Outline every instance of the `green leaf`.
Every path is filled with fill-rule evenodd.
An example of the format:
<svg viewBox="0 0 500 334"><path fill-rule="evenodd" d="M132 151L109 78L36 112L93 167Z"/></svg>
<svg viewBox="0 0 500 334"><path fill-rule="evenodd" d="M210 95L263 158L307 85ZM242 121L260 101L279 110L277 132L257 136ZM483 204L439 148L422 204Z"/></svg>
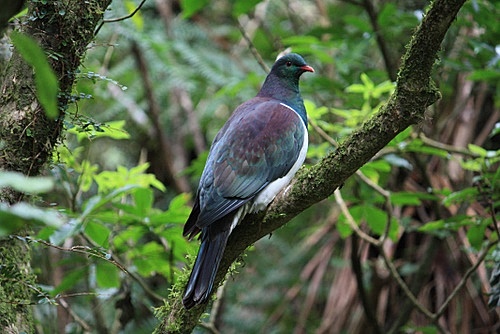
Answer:
<svg viewBox="0 0 500 334"><path fill-rule="evenodd" d="M44 209L33 206L24 202L21 202L14 205L10 206L5 203L0 203L0 236L5 236L14 233L28 224L40 225L43 226L58 227L64 224L63 217L57 211L49 209Z"/></svg>
<svg viewBox="0 0 500 334"><path fill-rule="evenodd" d="M473 153L481 157L487 157L488 155L488 151L485 149L479 146L472 144L468 144L468 149Z"/></svg>
<svg viewBox="0 0 500 334"><path fill-rule="evenodd" d="M411 135L413 130L411 126L407 128L403 131L404 132L399 133L396 137L392 139L388 146L400 146L398 147L403 148L407 145L406 141Z"/></svg>
<svg viewBox="0 0 500 334"><path fill-rule="evenodd" d="M87 236L97 244L102 247L106 247L105 248L109 247L109 237L111 233L111 232L105 225L95 222L91 221L86 224L84 231Z"/></svg>
<svg viewBox="0 0 500 334"><path fill-rule="evenodd" d="M163 246L162 246L156 242L149 242L141 246L137 247L130 251L130 255L134 265L137 269L138 273L145 276L149 276L157 272L163 272L169 265Z"/></svg>
<svg viewBox="0 0 500 334"><path fill-rule="evenodd" d="M469 80L476 81L485 81L498 82L500 79L500 71L499 71L495 69L477 69L479 70L474 70L468 77Z"/></svg>
<svg viewBox="0 0 500 334"><path fill-rule="evenodd" d="M467 231L467 237L472 247L473 247L478 250L481 249L482 244L485 239L485 230L487 225L485 224L475 224L477 225L472 225Z"/></svg>
<svg viewBox="0 0 500 334"><path fill-rule="evenodd" d="M102 137L111 138L116 140L129 139L130 135L124 128L125 124L125 120L117 120L115 121L109 121L104 124L96 123L91 124L82 129L82 127L73 127L67 130L68 133L76 134L78 142L80 142L85 139L104 138Z"/></svg>
<svg viewBox="0 0 500 334"><path fill-rule="evenodd" d="M232 12L235 17L237 17L243 14L246 14L256 6L261 0L238 0L234 2Z"/></svg>
<svg viewBox="0 0 500 334"><path fill-rule="evenodd" d="M329 113L329 109L326 107L322 106L320 107L316 106L314 102L310 100L306 99L305 98L304 103L305 107L307 111L307 115L310 120L316 121L322 118L325 114Z"/></svg>
<svg viewBox="0 0 500 334"><path fill-rule="evenodd" d="M459 215L443 219L429 222L418 228L418 231L432 234L442 238L447 237L451 231L457 231L460 227L475 224L475 222L471 220L471 217L464 215Z"/></svg>
<svg viewBox="0 0 500 334"><path fill-rule="evenodd" d="M416 139L412 141L409 144L402 148L405 152L413 152L417 153L433 155L444 158L449 158L450 154L447 150L434 147L426 146L420 139Z"/></svg>
<svg viewBox="0 0 500 334"><path fill-rule="evenodd" d="M186 194L180 194L175 197L170 203L169 207L167 211L150 217L150 221L152 225L160 227L165 228L170 224L183 224L187 219L191 211L191 207L187 204L190 196Z"/></svg>
<svg viewBox="0 0 500 334"><path fill-rule="evenodd" d="M448 206L452 204L460 204L466 202L472 202L476 200L479 194L477 188L473 187L470 187L454 192L450 194L443 199L443 205Z"/></svg>
<svg viewBox="0 0 500 334"><path fill-rule="evenodd" d="M446 224L444 220L436 220L438 221L433 221L429 222L418 228L418 231L423 232L429 233L437 236L438 237L443 238L449 235L449 233L448 228L445 228Z"/></svg>
<svg viewBox="0 0 500 334"><path fill-rule="evenodd" d="M127 250L129 246L134 246L140 238L141 238L149 231L145 227L141 226L131 226L120 232L113 238L113 242L116 248L123 251Z"/></svg>
<svg viewBox="0 0 500 334"><path fill-rule="evenodd" d="M363 219L367 222L367 224L373 232L379 235L383 234L387 223L387 215L384 211L372 206L368 205L358 206L363 212ZM351 210L352 214L354 210Z"/></svg>
<svg viewBox="0 0 500 334"><path fill-rule="evenodd" d="M342 18L346 25L350 25L357 28L362 32L372 32L373 29L368 20L359 16L353 15L347 15Z"/></svg>
<svg viewBox="0 0 500 334"><path fill-rule="evenodd" d="M347 222L347 220L344 215L341 215L338 220L336 226L337 230L339 233L340 237L344 239L352 235L353 231L351 227Z"/></svg>
<svg viewBox="0 0 500 334"><path fill-rule="evenodd" d="M6 187L10 187L20 192L27 193L35 194L46 193L52 190L54 186L54 180L49 177L29 177L21 173L8 171L0 171L0 188Z"/></svg>
<svg viewBox="0 0 500 334"><path fill-rule="evenodd" d="M366 73L361 73L360 77L365 87L369 90L373 90L375 86L374 83Z"/></svg>
<svg viewBox="0 0 500 334"><path fill-rule="evenodd" d="M476 159L473 159L465 161L461 160L460 159L460 164L463 169L470 171L480 172L482 169L482 167L484 159L480 158Z"/></svg>
<svg viewBox="0 0 500 334"><path fill-rule="evenodd" d="M75 219L71 219L69 222L63 225L56 231L50 235L49 240L52 244L59 245L63 243L66 239L75 235L79 233L81 230L83 224L79 220Z"/></svg>
<svg viewBox="0 0 500 334"><path fill-rule="evenodd" d="M383 94L387 93L391 93L394 91L395 87L395 83L394 83L390 81L385 81L375 86L374 90L373 88L372 96L375 98L380 98Z"/></svg>
<svg viewBox="0 0 500 334"><path fill-rule="evenodd" d="M187 19L191 17L199 11L204 7L208 5L209 1L207 0L183 0L179 3L181 4L182 12L182 18Z"/></svg>
<svg viewBox="0 0 500 334"><path fill-rule="evenodd" d="M96 281L99 287L104 288L118 288L120 285L120 278L119 274L120 272L118 268L114 265L106 261L98 261L96 264Z"/></svg>
<svg viewBox="0 0 500 334"><path fill-rule="evenodd" d="M14 31L13 31L11 35L12 42L25 61L33 67L35 74L35 81L37 98L44 109L47 116L52 119L57 118L59 114L58 103L58 99L57 95L59 90L57 78L52 69L43 50L34 39L24 34Z"/></svg>
<svg viewBox="0 0 500 334"><path fill-rule="evenodd" d="M78 282L86 277L87 269L85 268L78 268L80 269L75 269L65 274L60 284L54 288L55 289L50 292L51 296L56 296L60 293L64 291L66 291L74 287Z"/></svg>
<svg viewBox="0 0 500 334"><path fill-rule="evenodd" d="M130 170L122 166L118 166L116 171L104 171L94 176L94 179L98 185L99 193L106 193L114 189L131 185L135 185L136 188L142 187L145 188L152 186L162 191L166 190L165 186L152 174L148 174L144 173L150 165L146 163L132 168Z"/></svg>
<svg viewBox="0 0 500 334"><path fill-rule="evenodd" d="M391 204L401 206L408 205L413 206L417 206L421 205L421 200L436 200L436 196L431 194L424 193L406 192L396 192L390 194Z"/></svg>
<svg viewBox="0 0 500 334"><path fill-rule="evenodd" d="M144 216L149 212L152 207L154 199L154 195L152 189L150 188L139 188L133 194L135 206L137 209L137 213L143 216Z"/></svg>
<svg viewBox="0 0 500 334"><path fill-rule="evenodd" d="M308 45L320 43L317 37L309 35L297 35L295 36L291 36L283 39L282 42L285 45Z"/></svg>
<svg viewBox="0 0 500 334"><path fill-rule="evenodd" d="M377 20L380 25L380 26L384 27L385 26L390 25L391 21L396 17L396 10L397 10L395 5L391 3L386 3L382 8L377 17Z"/></svg>
<svg viewBox="0 0 500 334"><path fill-rule="evenodd" d="M88 192L91 187L93 183L93 179L97 172L99 168L97 164L91 164L89 160L83 160L80 165L74 166L75 171L79 172L80 174L78 178L78 183L82 192Z"/></svg>
<svg viewBox="0 0 500 334"><path fill-rule="evenodd" d="M365 85L359 84L351 84L350 86L346 87L345 91L351 93L364 93L367 91L367 87Z"/></svg>

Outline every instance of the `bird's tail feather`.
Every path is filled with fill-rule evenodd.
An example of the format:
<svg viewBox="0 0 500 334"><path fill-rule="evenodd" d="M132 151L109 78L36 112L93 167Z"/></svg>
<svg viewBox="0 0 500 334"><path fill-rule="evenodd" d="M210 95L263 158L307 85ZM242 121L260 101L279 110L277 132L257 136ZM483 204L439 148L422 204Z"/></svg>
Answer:
<svg viewBox="0 0 500 334"><path fill-rule="evenodd" d="M230 229L221 231L211 238L205 237L202 236L202 242L185 291L183 299L183 303L186 309L189 309L196 305L204 303L208 298L212 290L216 274L220 264L227 242L230 233Z"/></svg>

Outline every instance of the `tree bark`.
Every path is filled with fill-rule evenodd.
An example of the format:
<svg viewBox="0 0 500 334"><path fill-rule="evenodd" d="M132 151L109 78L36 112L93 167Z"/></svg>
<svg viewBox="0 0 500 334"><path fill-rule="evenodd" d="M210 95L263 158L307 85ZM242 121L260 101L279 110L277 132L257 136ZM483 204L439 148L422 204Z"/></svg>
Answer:
<svg viewBox="0 0 500 334"><path fill-rule="evenodd" d="M215 286L220 285L233 262L243 253L245 249L256 241L280 227L308 207L328 197L350 176L368 161L397 135L411 125L417 124L423 120L426 108L438 100L440 94L431 79L431 72L444 37L447 31L465 0L436 0L432 4L410 41L400 67L395 91L381 110L344 140L336 151L326 156L317 164L308 169L302 167L287 190L281 192L269 207L267 212L247 217L231 234L215 282ZM155 333L190 333L197 324L207 305L202 305L186 311L181 304L182 292L187 279L187 274L182 276L170 295L168 304L159 310L158 314L162 321Z"/></svg>
<svg viewBox="0 0 500 334"><path fill-rule="evenodd" d="M84 56L88 44L93 40L97 26L102 21L103 15L111 0L72 0L68 1L37 1L30 2L25 22L21 26L22 31L36 39L49 56L49 61L59 81L60 91L58 97L60 115L55 121L47 118L43 109L36 98L33 71L23 60L15 50L10 60L6 63L1 77L0 112L0 170L18 171L26 175L37 175L49 159L62 131L64 115L68 105L77 70ZM30 258L29 247L22 241L15 239L2 239L0 243L0 333L34 332L31 308L34 282L34 276L30 268ZM11 203L19 202L23 196L7 189L0 189L0 201Z"/></svg>

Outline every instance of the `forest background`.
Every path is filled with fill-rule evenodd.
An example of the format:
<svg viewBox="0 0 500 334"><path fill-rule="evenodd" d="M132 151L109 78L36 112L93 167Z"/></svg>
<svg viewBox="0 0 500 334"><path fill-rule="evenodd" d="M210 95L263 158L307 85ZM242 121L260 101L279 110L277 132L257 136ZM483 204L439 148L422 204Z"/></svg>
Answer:
<svg viewBox="0 0 500 334"><path fill-rule="evenodd" d="M336 147L379 112L394 93L402 60L429 5L427 1L408 2L355 0L281 1L135 1L88 1L85 9L68 1L35 1L3 30L5 34L0 64L1 76L0 232L1 240L0 290L3 332L74 333L139 333L189 331L198 320L177 314L178 296L199 243L184 240L182 231L212 138L238 104L254 96L278 53L286 49L302 54L317 72L301 79L301 89L308 112L310 144L305 167L325 163ZM303 211L283 227L254 244L239 260L195 332L248 333L496 333L499 329L500 282L498 213L500 204L500 44L500 2L479 0L465 2L453 21L440 47L431 76L441 98L427 108L425 116L397 135L334 193ZM17 118L38 100L42 112L25 124L5 122ZM47 58L27 36L40 37L43 26L53 40L42 40ZM27 155L10 156L9 145L26 149ZM42 129L51 129L55 121L62 128L44 137ZM63 21L76 14L89 25ZM31 86L14 84L31 79ZM12 107L13 95L21 101ZM18 144L8 144L14 134ZM359 141L360 149L370 143Z"/></svg>

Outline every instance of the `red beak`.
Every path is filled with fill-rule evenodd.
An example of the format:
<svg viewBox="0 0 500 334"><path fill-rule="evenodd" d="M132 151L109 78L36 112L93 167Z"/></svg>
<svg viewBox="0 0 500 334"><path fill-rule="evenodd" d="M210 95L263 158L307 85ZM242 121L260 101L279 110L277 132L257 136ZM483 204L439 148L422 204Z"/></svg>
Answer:
<svg viewBox="0 0 500 334"><path fill-rule="evenodd" d="M311 72L315 72L313 68L312 67L308 65L303 65L305 66L299 67L304 71Z"/></svg>

